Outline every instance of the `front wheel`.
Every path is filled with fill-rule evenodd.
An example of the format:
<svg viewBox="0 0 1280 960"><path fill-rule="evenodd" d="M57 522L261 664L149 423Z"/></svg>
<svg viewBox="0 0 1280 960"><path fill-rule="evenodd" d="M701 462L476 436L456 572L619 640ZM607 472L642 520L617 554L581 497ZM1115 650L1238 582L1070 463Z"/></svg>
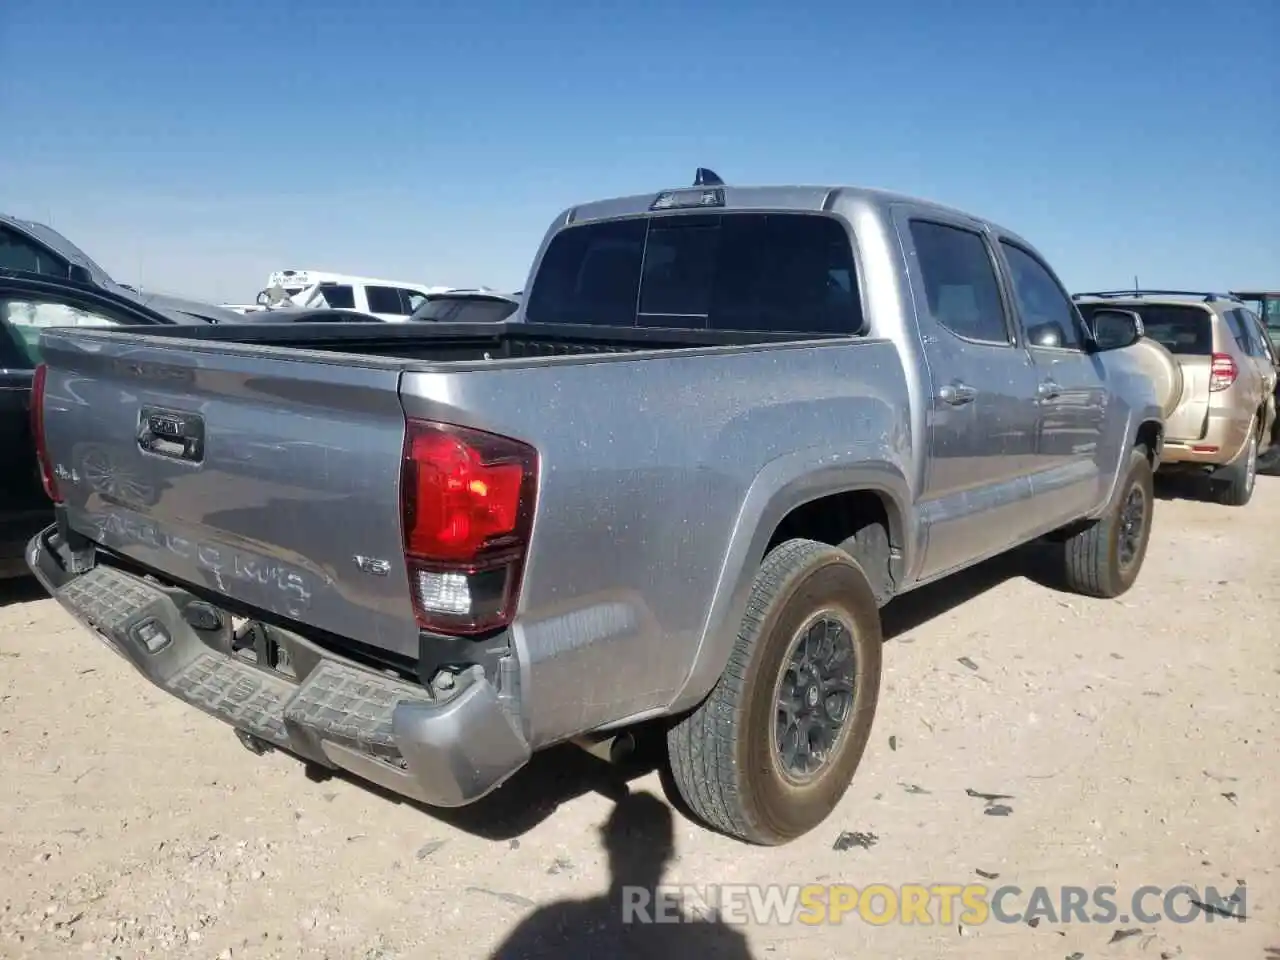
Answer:
<svg viewBox="0 0 1280 960"><path fill-rule="evenodd" d="M880 684L882 635L875 593L860 565L844 551L815 541L796 539L783 543L767 554L756 577L746 612L727 667L706 701L668 730L668 754L673 781L691 811L711 827L751 843L774 846L793 840L823 822L846 792L869 739Z"/></svg>
<svg viewBox="0 0 1280 960"><path fill-rule="evenodd" d="M1127 468L1107 513L1096 522L1066 539L1062 545L1065 575L1068 588L1083 595L1104 598L1114 598L1126 592L1134 583L1144 561L1150 535L1155 503L1152 467L1144 449L1136 448L1131 452Z"/></svg>

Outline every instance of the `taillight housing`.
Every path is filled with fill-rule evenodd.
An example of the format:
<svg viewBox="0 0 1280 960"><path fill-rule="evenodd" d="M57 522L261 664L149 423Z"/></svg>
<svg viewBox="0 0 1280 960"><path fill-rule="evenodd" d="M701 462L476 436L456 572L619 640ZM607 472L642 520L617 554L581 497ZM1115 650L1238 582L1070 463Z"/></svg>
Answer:
<svg viewBox="0 0 1280 960"><path fill-rule="evenodd" d="M416 617L421 628L456 635L480 634L506 626L514 616L531 531L537 484L537 453L531 446L506 437L454 425L409 419L406 423L400 495L405 560Z"/></svg>
<svg viewBox="0 0 1280 960"><path fill-rule="evenodd" d="M1238 369L1234 360L1230 355L1222 353L1213 353L1211 359L1209 388L1212 393L1228 389L1235 381L1238 375Z"/></svg>
<svg viewBox="0 0 1280 960"><path fill-rule="evenodd" d="M45 430L44 415L44 404L47 373L47 364L41 363L36 368L34 372L30 397L31 430L35 445L44 490L49 499L56 503L60 503L62 499L56 478L48 452Z"/></svg>

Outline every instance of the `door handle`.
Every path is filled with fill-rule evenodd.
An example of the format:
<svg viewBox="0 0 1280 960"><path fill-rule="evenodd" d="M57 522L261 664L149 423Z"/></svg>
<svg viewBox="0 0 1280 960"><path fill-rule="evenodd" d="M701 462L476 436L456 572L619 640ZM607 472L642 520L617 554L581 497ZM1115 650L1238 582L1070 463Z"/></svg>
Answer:
<svg viewBox="0 0 1280 960"><path fill-rule="evenodd" d="M940 387L937 398L948 405L959 406L972 402L977 396L977 389L959 381L954 381Z"/></svg>
<svg viewBox="0 0 1280 960"><path fill-rule="evenodd" d="M1050 380L1040 382L1037 388L1037 394L1040 399L1045 400L1056 398L1060 395L1061 389L1059 385L1054 381Z"/></svg>

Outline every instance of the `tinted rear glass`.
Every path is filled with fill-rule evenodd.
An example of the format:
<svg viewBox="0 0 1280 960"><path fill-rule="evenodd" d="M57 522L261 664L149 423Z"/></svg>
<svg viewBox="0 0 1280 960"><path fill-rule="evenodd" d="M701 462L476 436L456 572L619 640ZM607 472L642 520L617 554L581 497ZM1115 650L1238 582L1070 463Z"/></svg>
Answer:
<svg viewBox="0 0 1280 960"><path fill-rule="evenodd" d="M517 304L506 301L464 297L448 298L430 298L416 310L410 319L414 321L473 323L480 322L499 322L508 318L517 308Z"/></svg>
<svg viewBox="0 0 1280 960"><path fill-rule="evenodd" d="M554 237L545 254L529 294L524 318L531 322L851 335L862 328L860 300L849 237L837 219L812 214L698 213L604 222L567 228Z"/></svg>
<svg viewBox="0 0 1280 960"><path fill-rule="evenodd" d="M1190 305L1125 304L1079 304L1081 311L1090 320L1093 310L1108 306L1135 312L1142 318L1146 336L1164 346L1172 353L1182 355L1209 356L1213 352L1211 314L1203 308Z"/></svg>

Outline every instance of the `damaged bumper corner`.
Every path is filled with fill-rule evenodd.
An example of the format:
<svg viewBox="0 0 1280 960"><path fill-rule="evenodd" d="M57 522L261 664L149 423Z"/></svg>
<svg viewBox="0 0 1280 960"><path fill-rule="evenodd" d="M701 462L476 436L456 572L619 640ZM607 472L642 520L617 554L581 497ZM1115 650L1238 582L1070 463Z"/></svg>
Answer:
<svg viewBox="0 0 1280 960"><path fill-rule="evenodd" d="M188 622L181 607L184 591L164 588L115 567L96 565L79 573L54 524L28 543L26 562L45 589L81 623L159 688L261 741L327 767L342 769L392 792L432 806L457 808L486 796L527 763L532 751L519 726L479 667L463 673L448 699L437 698L420 686L368 669L292 635L293 641L307 645L296 679L245 661L203 638Z"/></svg>

